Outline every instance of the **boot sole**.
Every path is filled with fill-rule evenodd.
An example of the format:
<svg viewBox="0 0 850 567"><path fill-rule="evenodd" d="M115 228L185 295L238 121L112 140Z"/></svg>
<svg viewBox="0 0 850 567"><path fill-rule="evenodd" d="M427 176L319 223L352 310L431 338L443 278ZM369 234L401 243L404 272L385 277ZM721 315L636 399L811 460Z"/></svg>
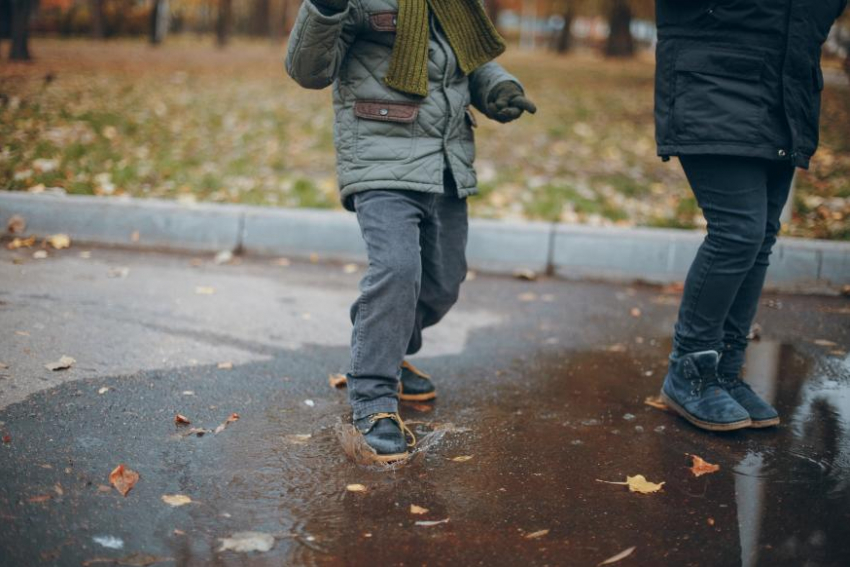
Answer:
<svg viewBox="0 0 850 567"><path fill-rule="evenodd" d="M403 401L429 401L434 399L437 397L436 392L428 392L430 393L416 394L411 394L399 393L399 399Z"/></svg>
<svg viewBox="0 0 850 567"><path fill-rule="evenodd" d="M757 429L770 427L774 426L778 426L780 423L780 417L770 419L766 420L753 420L750 427Z"/></svg>
<svg viewBox="0 0 850 567"><path fill-rule="evenodd" d="M736 422L721 424L706 422L695 417L680 406L665 393L662 388L660 395L663 402L667 405L683 418L692 424L702 429L710 431L732 431L747 428L752 426L752 420L748 419Z"/></svg>
<svg viewBox="0 0 850 567"><path fill-rule="evenodd" d="M404 453L388 455L381 455L375 454L373 458L378 462L385 463L385 464L395 462L406 459L410 456L410 452L404 452Z"/></svg>

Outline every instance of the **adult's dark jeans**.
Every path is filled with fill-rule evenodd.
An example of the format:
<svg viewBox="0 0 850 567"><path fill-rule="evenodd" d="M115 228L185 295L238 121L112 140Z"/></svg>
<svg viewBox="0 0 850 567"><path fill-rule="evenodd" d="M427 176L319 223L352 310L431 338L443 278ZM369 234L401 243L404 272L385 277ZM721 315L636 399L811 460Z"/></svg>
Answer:
<svg viewBox="0 0 850 567"><path fill-rule="evenodd" d="M780 228L780 214L788 197L794 169L789 162L756 158L710 155L692 155L679 158L692 189L707 221L707 235L689 269L675 330L674 351L675 356L713 349L722 353L719 371L722 376L738 376L743 365L750 329L757 310L769 263L769 257Z"/></svg>

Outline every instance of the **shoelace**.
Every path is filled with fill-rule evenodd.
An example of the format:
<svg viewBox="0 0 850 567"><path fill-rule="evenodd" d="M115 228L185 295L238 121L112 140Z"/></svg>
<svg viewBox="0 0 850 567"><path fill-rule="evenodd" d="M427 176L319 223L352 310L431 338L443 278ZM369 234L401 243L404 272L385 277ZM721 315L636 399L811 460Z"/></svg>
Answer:
<svg viewBox="0 0 850 567"><path fill-rule="evenodd" d="M371 415L369 419L371 423L375 423L381 419L390 419L396 422L405 436L405 440L408 446L412 447L416 445L416 438L414 434L405 424L398 413L393 413L383 412ZM410 441L407 441L409 437Z"/></svg>

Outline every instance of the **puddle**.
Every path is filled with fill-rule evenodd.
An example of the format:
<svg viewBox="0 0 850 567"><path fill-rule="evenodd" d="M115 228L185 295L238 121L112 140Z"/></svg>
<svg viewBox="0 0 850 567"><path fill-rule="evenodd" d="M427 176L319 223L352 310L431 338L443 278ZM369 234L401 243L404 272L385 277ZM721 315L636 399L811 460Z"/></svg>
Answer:
<svg viewBox="0 0 850 567"><path fill-rule="evenodd" d="M642 348L561 353L550 348L499 364L499 372L483 373L478 366L453 366L452 357L431 362L444 372L434 410L402 406L402 414L420 437L420 447L409 460L394 466L363 464L341 418L348 413L344 391L320 390L309 380L294 378L281 390L282 370L259 363L246 371L252 393L237 381L220 382L213 398L207 394L212 374L187 377L170 386L155 376L121 383L127 406L99 406L107 397L68 402L105 420L84 426L70 419L31 430L44 439L14 439L28 446L11 472L0 466L12 485L0 494L0 512L12 521L0 544L30 557L87 559L105 550L68 546L51 534L113 535L125 541L124 555L137 551L172 558L177 565L423 565L594 565L634 545L636 549L621 565L782 565L845 566L850 564L850 374L846 359L827 356L805 344L797 347L764 341L752 345L747 372L754 387L777 405L785 421L779 429L717 435L700 432L676 417L643 404L646 398L656 394L665 369L666 345L649 340ZM242 418L218 435L171 439L166 423L175 398L202 423L217 423L233 410ZM142 479L126 499L95 488L118 459L137 464ZM264 553L218 552L220 538L244 532L273 535L274 545ZM639 474L665 485L659 493L642 495L596 480L617 481ZM66 503L26 504L25 500L61 480ZM720 472L694 478L689 453L721 466ZM189 494L195 503L171 511L160 500L162 494ZM52 530L26 537L22 513ZM137 412L132 401L143 399L157 407L160 415ZM120 431L130 420L145 434L126 438ZM349 484L362 484L363 492L345 490ZM56 451L37 449L49 439Z"/></svg>

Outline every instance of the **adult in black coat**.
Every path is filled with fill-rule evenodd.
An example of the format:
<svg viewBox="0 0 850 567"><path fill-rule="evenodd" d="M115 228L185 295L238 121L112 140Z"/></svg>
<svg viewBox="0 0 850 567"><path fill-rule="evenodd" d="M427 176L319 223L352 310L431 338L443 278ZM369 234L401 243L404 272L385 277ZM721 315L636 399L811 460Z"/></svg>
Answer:
<svg viewBox="0 0 850 567"><path fill-rule="evenodd" d="M675 330L674 347L661 393L665 401L691 423L712 431L777 425L780 421L776 410L752 391L740 378L749 331L754 317L795 167L807 168L818 142L818 125L823 78L820 66L821 49L830 29L847 4L847 0L656 0L658 29L655 112L658 153L665 159L677 155L708 223L708 233L689 271Z"/></svg>

